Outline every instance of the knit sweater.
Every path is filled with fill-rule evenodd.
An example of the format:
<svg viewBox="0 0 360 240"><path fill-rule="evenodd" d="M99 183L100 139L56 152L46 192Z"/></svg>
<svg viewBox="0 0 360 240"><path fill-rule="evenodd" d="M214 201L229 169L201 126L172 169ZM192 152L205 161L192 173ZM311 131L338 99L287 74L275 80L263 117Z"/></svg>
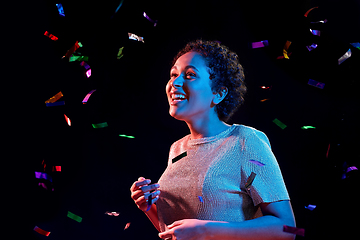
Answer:
<svg viewBox="0 0 360 240"><path fill-rule="evenodd" d="M272 202L290 199L278 164L270 146L269 140L263 132L247 126L235 124L226 130L215 136L190 140L190 134L172 144L169 155L168 166L158 181L161 192L160 197L156 204L161 232L165 230L165 226L182 219L195 219L221 221L239 222L263 216L259 204L263 202Z"/></svg>

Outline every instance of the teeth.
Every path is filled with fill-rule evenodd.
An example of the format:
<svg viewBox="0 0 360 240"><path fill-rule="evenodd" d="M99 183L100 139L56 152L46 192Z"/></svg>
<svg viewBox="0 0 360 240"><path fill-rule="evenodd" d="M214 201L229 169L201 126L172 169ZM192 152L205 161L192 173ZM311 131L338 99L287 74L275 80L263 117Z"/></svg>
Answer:
<svg viewBox="0 0 360 240"><path fill-rule="evenodd" d="M185 99L185 96L181 94L172 94L172 99Z"/></svg>

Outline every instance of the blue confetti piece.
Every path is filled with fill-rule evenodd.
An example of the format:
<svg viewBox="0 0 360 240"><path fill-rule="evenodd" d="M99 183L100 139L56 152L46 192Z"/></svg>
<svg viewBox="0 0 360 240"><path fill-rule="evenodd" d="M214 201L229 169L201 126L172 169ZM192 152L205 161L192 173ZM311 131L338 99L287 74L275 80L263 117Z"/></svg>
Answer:
<svg viewBox="0 0 360 240"><path fill-rule="evenodd" d="M204 202L202 196L198 196L200 202Z"/></svg>
<svg viewBox="0 0 360 240"><path fill-rule="evenodd" d="M309 85L322 89L324 88L325 84L326 83L322 83L312 79L309 79L308 84Z"/></svg>
<svg viewBox="0 0 360 240"><path fill-rule="evenodd" d="M50 103L46 103L47 108L48 107L55 106L65 105L65 101L56 101L58 102Z"/></svg>
<svg viewBox="0 0 360 240"><path fill-rule="evenodd" d="M56 5L58 9L59 15L65 17L64 10L62 4L58 3L60 4L56 4Z"/></svg>

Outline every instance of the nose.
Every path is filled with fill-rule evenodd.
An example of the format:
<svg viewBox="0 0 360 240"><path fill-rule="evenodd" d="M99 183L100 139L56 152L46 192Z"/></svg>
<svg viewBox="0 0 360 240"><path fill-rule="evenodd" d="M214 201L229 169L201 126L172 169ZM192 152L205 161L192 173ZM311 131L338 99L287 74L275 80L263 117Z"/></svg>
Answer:
<svg viewBox="0 0 360 240"><path fill-rule="evenodd" d="M170 80L170 83L172 87L182 87L183 85L183 77L181 73L180 75L175 78L172 80Z"/></svg>

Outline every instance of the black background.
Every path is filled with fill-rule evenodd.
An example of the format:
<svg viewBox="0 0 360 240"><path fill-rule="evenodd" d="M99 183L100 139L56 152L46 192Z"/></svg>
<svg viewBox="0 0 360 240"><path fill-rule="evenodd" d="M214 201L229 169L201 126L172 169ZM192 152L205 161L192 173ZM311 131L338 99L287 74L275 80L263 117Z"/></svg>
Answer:
<svg viewBox="0 0 360 240"><path fill-rule="evenodd" d="M196 1L124 1L119 11L115 13L120 1L74 1L62 0L66 17L59 17L55 1L39 1L28 3L19 16L23 17L24 35L22 46L30 52L15 74L29 94L26 98L26 110L19 119L19 129L26 126L27 134L16 136L25 142L19 143L20 163L27 163L19 205L24 206L25 224L19 231L26 232L28 239L158 239L157 232L145 215L137 209L130 196L129 186L140 176L157 181L166 167L169 148L173 142L189 133L186 123L170 118L165 90L172 58L188 41L200 38L219 41L237 53L244 68L248 90L244 104L229 122L252 126L267 134L282 171L290 195L298 226L305 229L305 239L339 237L344 240L353 232L359 211L355 206L358 171L349 172L346 179L341 178L347 166L359 166L358 135L360 50L349 44L360 41L360 1ZM87 79L84 67L61 57L79 40L84 46L76 51L88 57L93 76ZM43 160L46 165L45 171L53 177L54 191L44 189L34 177L34 171L44 171ZM64 106L46 107L44 101L60 91L65 95L58 101L66 101ZM278 59L287 40L292 42L289 49L291 59ZM252 49L250 43L268 39L269 47ZM310 78L326 84L322 90L306 84ZM81 224L67 217L67 210L83 217ZM350 48L353 55L339 66L337 61ZM128 39L128 32L143 36L145 43ZM52 233L47 238L32 230L36 226ZM108 122L109 127L94 130L92 123ZM272 122L276 118L288 125L284 130ZM142 15L144 11L153 19L158 21L156 27ZM44 35L45 30L58 37L58 41L53 41ZM85 105L82 100L91 89L96 89ZM106 210L121 212L118 217L105 215ZM320 37L311 34L309 28L322 30ZM305 46L317 43L318 47L310 53ZM116 59L119 47L124 47L122 59ZM62 172L51 172L52 166L61 166ZM326 24L310 24L310 22L328 19ZM315 125L316 129L301 130L304 125ZM314 6L320 7L310 12L307 18L303 14ZM64 113L71 119L71 127L66 124ZM309 204L318 206L312 211L304 208ZM121 138L119 134L132 135L135 139ZM128 221L131 227L123 230ZM270 89L261 89L267 85Z"/></svg>

